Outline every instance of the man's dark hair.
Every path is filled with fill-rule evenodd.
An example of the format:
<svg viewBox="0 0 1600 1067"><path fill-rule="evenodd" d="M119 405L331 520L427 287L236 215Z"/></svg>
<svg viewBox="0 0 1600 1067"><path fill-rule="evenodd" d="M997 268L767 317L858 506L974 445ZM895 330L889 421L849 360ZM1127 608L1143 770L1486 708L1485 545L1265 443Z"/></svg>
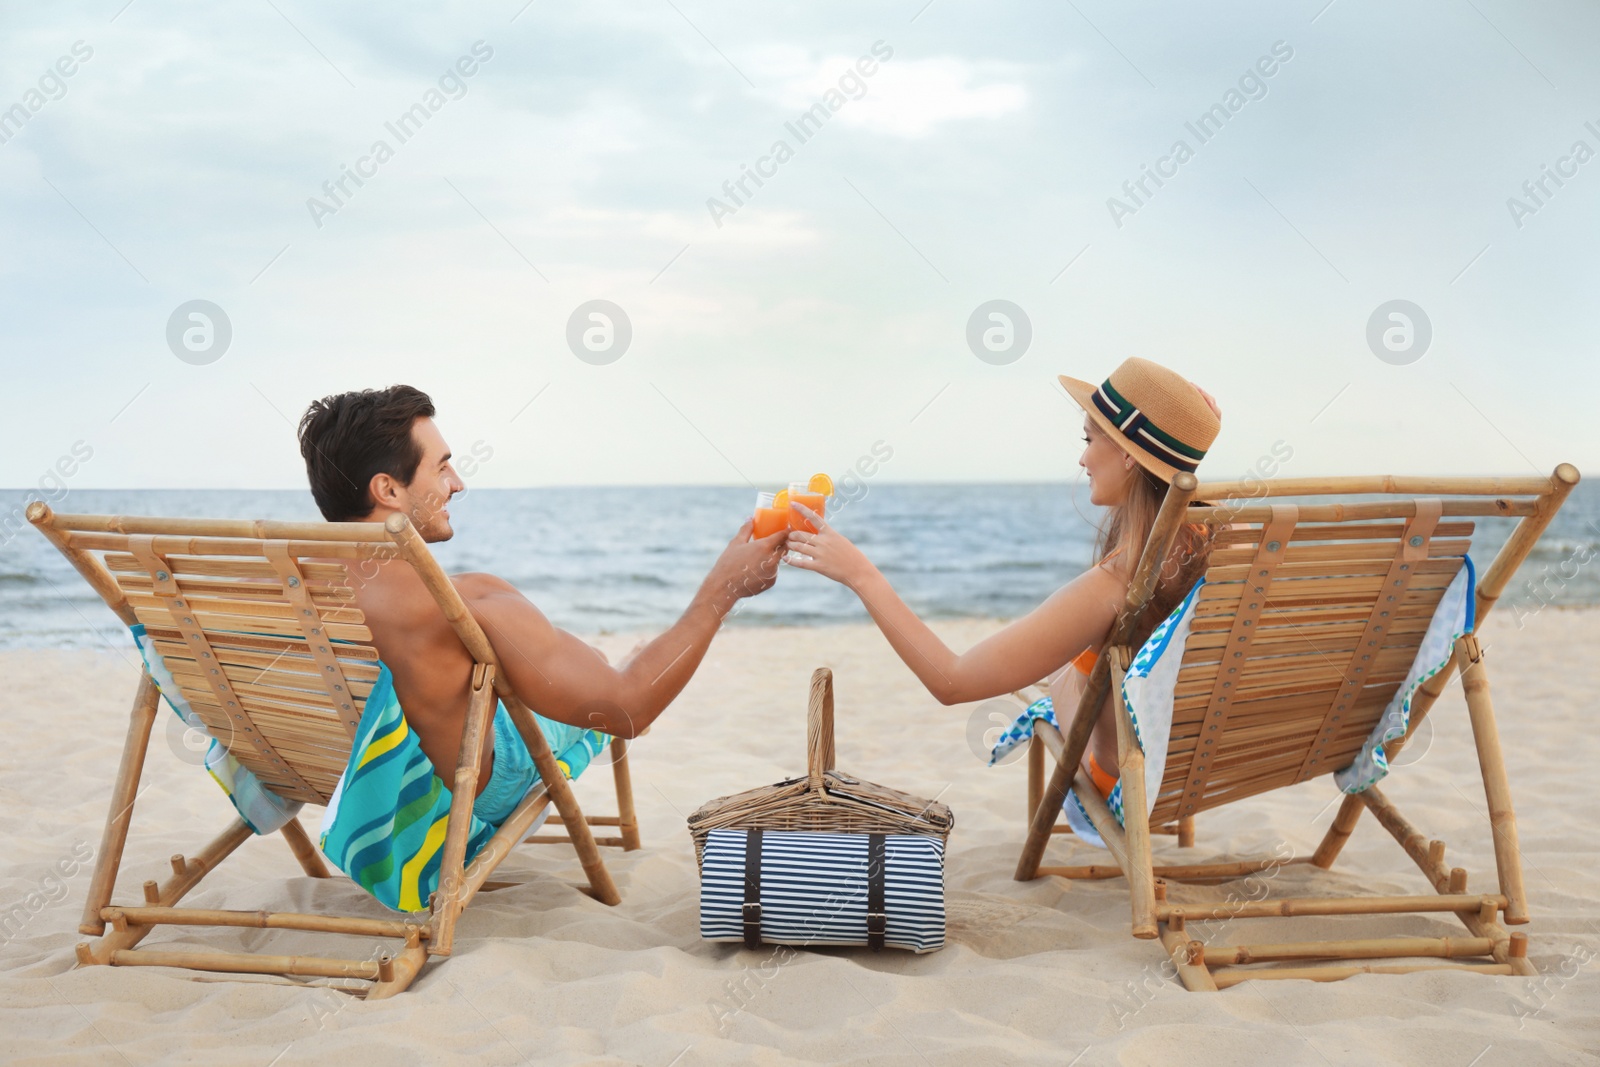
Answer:
<svg viewBox="0 0 1600 1067"><path fill-rule="evenodd" d="M435 415L434 404L424 392L407 385L395 385L383 390L361 390L329 396L313 402L300 420L298 435L314 500L327 521L349 521L363 519L375 507L369 492L370 479L383 472L408 486L416 474L422 458L421 449L411 433L414 420Z"/></svg>

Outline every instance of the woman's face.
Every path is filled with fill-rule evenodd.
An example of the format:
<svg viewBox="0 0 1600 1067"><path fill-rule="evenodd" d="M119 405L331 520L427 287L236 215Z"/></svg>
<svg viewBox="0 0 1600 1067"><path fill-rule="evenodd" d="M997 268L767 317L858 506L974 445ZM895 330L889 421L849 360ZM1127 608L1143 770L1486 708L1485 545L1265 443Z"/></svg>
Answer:
<svg viewBox="0 0 1600 1067"><path fill-rule="evenodd" d="M1091 503L1098 506L1113 506L1121 503L1126 496L1129 480L1132 474L1131 461L1124 451L1086 416L1083 427L1086 446L1079 460L1089 479Z"/></svg>

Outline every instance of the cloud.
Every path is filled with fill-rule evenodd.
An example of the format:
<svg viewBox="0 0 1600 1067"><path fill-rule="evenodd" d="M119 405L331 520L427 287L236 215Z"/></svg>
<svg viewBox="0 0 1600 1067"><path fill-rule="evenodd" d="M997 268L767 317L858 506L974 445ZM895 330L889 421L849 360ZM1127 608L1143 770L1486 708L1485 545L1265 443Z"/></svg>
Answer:
<svg viewBox="0 0 1600 1067"><path fill-rule="evenodd" d="M549 233L559 233L576 242L594 242L644 237L676 243L702 243L709 237L703 212L642 211L571 205L552 209L538 221L539 230ZM741 216L741 226L729 228L718 236L718 244L769 248L789 248L817 243L821 235L805 215L790 211L752 209L748 216Z"/></svg>
<svg viewBox="0 0 1600 1067"><path fill-rule="evenodd" d="M1030 103L1027 89L1015 79L1012 67L948 56L911 59L896 55L865 80L867 87L860 99L852 99L837 115L843 124L902 138L921 138L933 133L941 124L970 119L997 119L1020 112ZM784 79L772 97L787 111L800 112L812 105L854 68L855 57L832 56L804 67L790 60Z"/></svg>

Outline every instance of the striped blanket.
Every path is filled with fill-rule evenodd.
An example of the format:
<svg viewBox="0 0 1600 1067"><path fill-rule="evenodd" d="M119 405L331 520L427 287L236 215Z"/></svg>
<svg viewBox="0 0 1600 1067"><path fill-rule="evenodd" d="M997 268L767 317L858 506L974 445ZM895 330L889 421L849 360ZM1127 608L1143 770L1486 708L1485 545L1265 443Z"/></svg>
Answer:
<svg viewBox="0 0 1600 1067"><path fill-rule="evenodd" d="M764 831L760 840L761 939L767 943L816 947L862 945L867 941L868 882L873 870L868 858L868 835L796 831ZM886 835L883 865L886 945L922 953L942 948L945 939L944 842L941 838L912 835ZM720 828L709 833L703 854L700 916L701 936L708 941L737 942L743 941L747 831Z"/></svg>

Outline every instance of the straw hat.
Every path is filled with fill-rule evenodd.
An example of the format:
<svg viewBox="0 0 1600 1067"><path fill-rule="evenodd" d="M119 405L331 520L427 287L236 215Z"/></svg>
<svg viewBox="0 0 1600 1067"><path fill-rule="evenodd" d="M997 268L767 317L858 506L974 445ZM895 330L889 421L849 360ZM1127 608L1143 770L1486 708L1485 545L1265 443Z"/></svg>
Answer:
<svg viewBox="0 0 1600 1067"><path fill-rule="evenodd" d="M1209 398L1194 384L1170 369L1142 358L1125 359L1100 386L1063 375L1058 380L1089 417L1139 464L1168 483L1179 470L1193 473L1220 431L1220 417Z"/></svg>

